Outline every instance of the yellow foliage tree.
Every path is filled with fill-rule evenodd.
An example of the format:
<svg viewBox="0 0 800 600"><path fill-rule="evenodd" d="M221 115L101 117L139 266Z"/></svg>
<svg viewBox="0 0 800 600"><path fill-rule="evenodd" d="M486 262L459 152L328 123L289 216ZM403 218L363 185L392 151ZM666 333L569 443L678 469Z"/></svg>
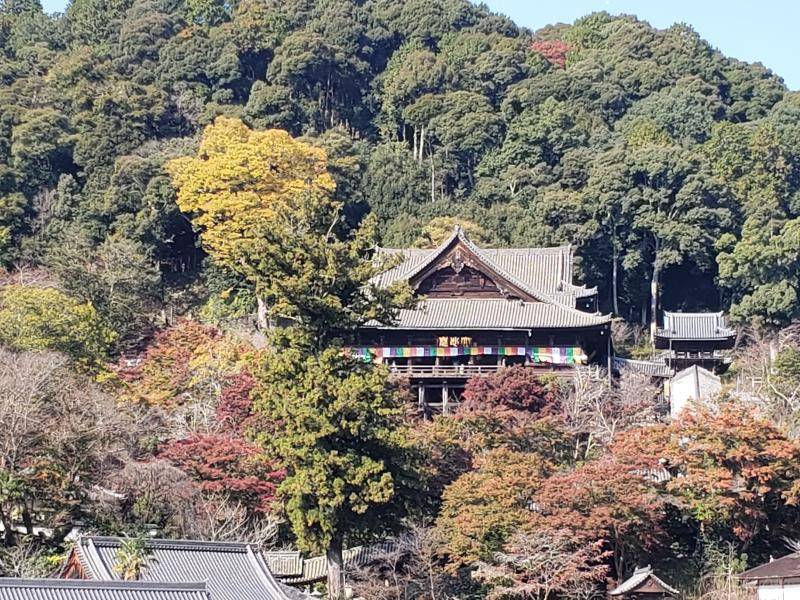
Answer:
<svg viewBox="0 0 800 600"><path fill-rule="evenodd" d="M179 158L169 162L167 168L177 189L177 203L182 211L192 215L194 224L200 229L203 247L218 263L244 276L259 289L259 268L257 255L254 251L264 229L300 195L330 197L335 188L334 180L327 171L328 163L325 151L292 138L287 132L280 130L254 131L237 119L220 117L205 130L196 156Z"/></svg>
<svg viewBox="0 0 800 600"><path fill-rule="evenodd" d="M480 245L486 244L490 240L490 236L484 228L477 224L469 220L446 216L432 218L429 222L423 229L412 245L417 248L431 249L436 248L449 238L453 231L456 225L460 225L469 238L476 243Z"/></svg>
<svg viewBox="0 0 800 600"><path fill-rule="evenodd" d="M76 365L83 369L94 370L101 368L116 334L105 325L91 304L81 302L55 289L10 285L0 290L0 344L17 351L52 350L62 352L71 358Z"/></svg>

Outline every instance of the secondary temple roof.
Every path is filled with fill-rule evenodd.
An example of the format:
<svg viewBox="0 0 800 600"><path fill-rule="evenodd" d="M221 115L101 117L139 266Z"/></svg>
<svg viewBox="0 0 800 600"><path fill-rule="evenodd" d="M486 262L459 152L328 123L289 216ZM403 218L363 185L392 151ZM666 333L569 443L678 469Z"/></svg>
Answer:
<svg viewBox="0 0 800 600"><path fill-rule="evenodd" d="M685 313L664 311L663 326L657 333L659 337L677 340L724 340L735 337L736 331L728 326L725 316L722 312L702 313Z"/></svg>
<svg viewBox="0 0 800 600"><path fill-rule="evenodd" d="M184 584L149 583L120 581L106 582L77 580L0 578L0 600L209 600L204 583Z"/></svg>
<svg viewBox="0 0 800 600"><path fill-rule="evenodd" d="M254 551L250 545L240 543L151 539L146 541L147 559L140 575L140 581L179 583L202 581L206 582L211 600L226 600L233 597L242 600L306 600L308 596L277 581L269 569L262 555ZM80 577L104 581L120 579L114 569L122 542L121 538L94 536L78 538L73 551L80 565ZM72 564L70 555L61 576L76 576L68 572Z"/></svg>
<svg viewBox="0 0 800 600"><path fill-rule="evenodd" d="M655 575L651 567L647 566L642 568L637 568L632 576L618 585L617 587L609 592L609 596L614 597L632 595L630 594L643 595L649 595L654 594L662 596L679 596L680 592L666 583Z"/></svg>
<svg viewBox="0 0 800 600"><path fill-rule="evenodd" d="M755 567L740 574L739 578L746 581L767 581L785 579L800 580L800 552L795 552L785 556Z"/></svg>

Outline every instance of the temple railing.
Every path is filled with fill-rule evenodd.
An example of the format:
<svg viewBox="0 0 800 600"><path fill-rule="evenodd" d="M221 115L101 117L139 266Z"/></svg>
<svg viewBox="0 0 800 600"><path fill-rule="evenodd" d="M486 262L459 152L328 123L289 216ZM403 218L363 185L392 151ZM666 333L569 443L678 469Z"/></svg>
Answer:
<svg viewBox="0 0 800 600"><path fill-rule="evenodd" d="M656 357L665 360L673 359L674 360L707 360L731 362L731 355L730 351L721 350L705 351L674 351L665 350L657 353Z"/></svg>
<svg viewBox="0 0 800 600"><path fill-rule="evenodd" d="M497 364L483 365L468 364L464 365L432 365L410 364L387 365L392 374L414 378L468 378L476 376L488 376L505 367ZM542 374L559 377L573 378L578 368L595 376L599 376L599 369L591 367L561 366L557 367L541 364L533 364L525 366Z"/></svg>

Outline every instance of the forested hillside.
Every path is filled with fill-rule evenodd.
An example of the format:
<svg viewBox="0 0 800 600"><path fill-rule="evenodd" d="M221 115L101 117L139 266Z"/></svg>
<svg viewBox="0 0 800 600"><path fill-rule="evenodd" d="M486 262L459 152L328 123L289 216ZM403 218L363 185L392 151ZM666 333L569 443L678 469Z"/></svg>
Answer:
<svg viewBox="0 0 800 600"><path fill-rule="evenodd" d="M64 15L46 16L36 0L0 1L0 576L52 575L76 531L129 536L118 555L126 579L147 568L146 536L237 541L325 556L325 572L311 582L336 600L349 590L364 600L591 600L647 563L696 600L731 600L740 591L733 574L787 551L800 527L800 98L765 68L724 57L686 25L657 30L633 17L598 13L533 32L464 0L72 0ZM542 375L520 345L524 365L506 366L504 347L486 370L468 380L454 414L427 414L406 380L358 354L359 332L372 322L390 329L413 298L406 282L384 287L375 282L397 257L374 247L436 247L458 223L480 247L574 245L579 280L600 290L600 309L616 319L555 307L597 321L596 337L621 355L652 356L640 329L661 309L724 309L740 329L733 363L716 396L668 418L663 380L599 360L569 346L572 362ZM344 564L344 548L386 541L371 564Z"/></svg>
<svg viewBox="0 0 800 600"><path fill-rule="evenodd" d="M369 210L379 216L383 245L413 244L432 217L447 216L478 223L481 236L495 246L576 244L584 280L600 285L603 308L634 321L648 319L651 279L660 284L664 308L728 308L739 321L781 325L798 315L798 174L800 101L767 69L726 58L685 25L658 31L633 17L599 14L532 32L465 0L353 1L74 0L63 16L45 16L35 0L6 0L0 9L2 84L0 88L0 261L5 267L44 266L78 299L89 299L120 334L119 349L137 340L164 306L179 312L203 303L217 317L253 311L248 295L214 296L236 282L201 255L189 222L179 213L165 161L195 151L200 130L218 115L236 116L254 128L282 128L328 150L339 198L346 201L353 221ZM111 280L121 281L114 302L103 296ZM201 281L212 297L196 296L189 285Z"/></svg>

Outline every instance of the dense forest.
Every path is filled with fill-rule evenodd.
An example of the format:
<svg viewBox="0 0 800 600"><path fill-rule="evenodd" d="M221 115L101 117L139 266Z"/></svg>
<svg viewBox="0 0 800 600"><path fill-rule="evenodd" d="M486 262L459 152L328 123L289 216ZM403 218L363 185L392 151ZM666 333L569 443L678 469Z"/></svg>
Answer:
<svg viewBox="0 0 800 600"><path fill-rule="evenodd" d="M727 58L684 24L660 31L634 17L598 13L533 32L466 0L72 0L64 15L46 15L37 0L0 0L0 576L52 574L73 528L109 534L236 540L327 555L330 598L340 598L342 548L391 538L396 544L377 563L345 574L357 597L371 600L590 599L646 563L698 598L731 598L732 574L784 552L800 526L800 133L800 96L764 67ZM649 377L623 372L614 384L579 376L567 385L514 367L469 382L456 415L425 421L411 411L404 383L342 351L360 325L409 305L408 289L372 290L369 283L381 268L374 247L436 246L457 223L485 247L574 245L578 279L599 287L602 311L615 314L614 342L619 353L645 351L640 329L662 309L725 309L743 333L722 399L669 422Z"/></svg>
<svg viewBox="0 0 800 600"><path fill-rule="evenodd" d="M199 132L218 115L237 117L254 128L282 128L327 150L340 197L355 220L369 210L378 217L384 246L413 244L431 219L444 216L479 223L486 242L497 246L575 244L583 280L600 286L604 308L635 322L649 320L651 281L659 284L665 309L728 308L738 321L780 326L798 315L798 118L800 101L766 68L726 58L684 24L659 31L633 17L596 13L568 25L555 25L532 32L465 0L428 0L359 2L170 0L74 0L63 16L45 16L36 0L4 0L0 14L2 69L0 147L0 262L7 267L45 266L79 297L89 299L124 331L119 343L124 345L166 304L179 312L187 308L190 284L203 277L208 291L227 290L234 282L201 255L190 223L178 212L165 161L195 151ZM124 303L137 318L99 298L78 275L91 260L134 270L141 280ZM214 296L208 309L234 314L253 309L245 295L224 303Z"/></svg>

